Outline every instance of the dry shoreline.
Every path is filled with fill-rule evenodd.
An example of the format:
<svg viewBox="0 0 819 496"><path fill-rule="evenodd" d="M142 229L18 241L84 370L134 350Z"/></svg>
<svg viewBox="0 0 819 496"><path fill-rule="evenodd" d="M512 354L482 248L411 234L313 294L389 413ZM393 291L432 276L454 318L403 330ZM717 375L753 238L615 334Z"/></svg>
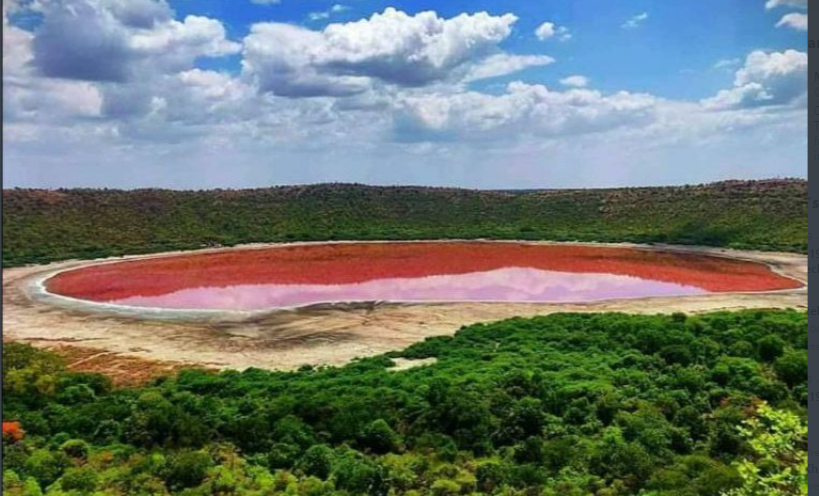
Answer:
<svg viewBox="0 0 819 496"><path fill-rule="evenodd" d="M378 303L329 305L250 313L230 312L210 312L206 314L162 313L152 315L128 309L103 307L42 292L42 281L56 272L102 263L229 250L269 248L282 244L259 244L228 248L214 248L189 252L174 252L90 261L72 261L3 270L3 318L4 340L21 341L48 348L78 348L103 354L111 363L141 359L174 367L183 364L217 368L244 369L250 367L287 370L306 364L321 365L341 365L353 359L401 349L426 337L452 334L464 325L519 316L525 317L560 312L584 312L617 311L639 313L697 312L751 308L807 308L807 256L795 254L731 250L706 247L620 244L521 242L531 243L626 247L650 250L668 250L753 261L766 264L780 274L801 281L806 286L794 290L748 293L715 293L704 295L613 300L579 304L459 303L423 304Z"/></svg>

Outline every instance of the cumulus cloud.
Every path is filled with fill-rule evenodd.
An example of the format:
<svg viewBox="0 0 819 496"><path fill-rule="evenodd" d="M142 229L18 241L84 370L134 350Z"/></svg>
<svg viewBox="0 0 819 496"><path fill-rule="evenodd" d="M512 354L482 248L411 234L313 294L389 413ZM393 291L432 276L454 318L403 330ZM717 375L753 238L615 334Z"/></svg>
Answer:
<svg viewBox="0 0 819 496"><path fill-rule="evenodd" d="M776 27L788 27L800 31L808 31L808 15L800 13L791 13L783 16L780 20L776 25Z"/></svg>
<svg viewBox="0 0 819 496"><path fill-rule="evenodd" d="M93 117L99 115L101 107L101 96L97 88L87 83L40 78L33 74L30 63L33 58L32 47L34 36L30 33L10 24L8 20L7 4L3 4L3 102L4 130L7 124L13 128L24 121L28 127L31 123L38 122ZM27 135L32 134L29 126Z"/></svg>
<svg viewBox="0 0 819 496"><path fill-rule="evenodd" d="M488 57L471 68L464 80L466 82L474 81L507 75L523 70L530 67L545 66L554 62L554 58L543 55L516 55L500 53Z"/></svg>
<svg viewBox="0 0 819 496"><path fill-rule="evenodd" d="M786 6L807 9L808 4L808 0L768 0L765 5L766 9L771 9L783 6Z"/></svg>
<svg viewBox="0 0 819 496"><path fill-rule="evenodd" d="M572 36L568 28L563 26L558 26L551 22L543 22L535 31L535 35L541 42L554 37L560 41L568 41Z"/></svg>
<svg viewBox="0 0 819 496"><path fill-rule="evenodd" d="M783 52L773 52L755 51L748 55L743 66L736 73L733 88L720 91L717 95L702 102L705 107L711 109L732 109L787 105L802 101L806 95L807 88L806 79L808 60L806 53L793 50L787 50Z"/></svg>
<svg viewBox="0 0 819 496"><path fill-rule="evenodd" d="M28 32L11 25L8 21L8 7L6 2L3 2L3 74L18 74L23 71L32 58L31 50L32 34Z"/></svg>
<svg viewBox="0 0 819 496"><path fill-rule="evenodd" d="M647 12L643 12L632 17L622 24L621 27L624 29L637 29L649 18L649 14Z"/></svg>
<svg viewBox="0 0 819 496"><path fill-rule="evenodd" d="M199 57L218 57L239 52L240 45L227 39L224 27L218 20L200 16L188 16L178 21L173 11L164 0L39 0L22 6L42 16L42 23L29 32L10 24L4 16L4 30L13 38L4 37L4 80L4 101L8 107L4 114L4 133L9 130L9 136L30 138L49 135L70 126L74 135L84 134L85 139L127 140L143 136L158 141L180 139L207 132L207 126L218 126L230 121L236 108L224 112L214 102L215 94L230 102L238 84L243 84L244 106L252 104L246 96L256 94L245 85L227 75L219 80L214 73L209 79L222 89L202 90L202 80L208 76L196 72L195 63Z"/></svg>
<svg viewBox="0 0 819 496"><path fill-rule="evenodd" d="M164 0L111 0L106 5L115 18L128 27L148 29L153 28L157 22L166 22L171 20L173 16L173 11Z"/></svg>
<svg viewBox="0 0 819 496"><path fill-rule="evenodd" d="M194 61L201 56L219 56L238 51L239 45L226 39L223 26L216 20L196 16L175 20L173 11L161 0L91 0L63 1L42 0L22 6L42 15L42 24L29 32L9 23L4 3L4 137L13 140L53 140L55 135L67 136L67 128L76 142L148 140L159 142L185 139L218 129L223 133L234 119L248 119L254 106L255 90L229 75L194 69Z"/></svg>
<svg viewBox="0 0 819 496"><path fill-rule="evenodd" d="M102 85L103 103L101 114L123 130L122 125L133 127L140 120L155 126L158 136L166 135L169 126L174 128L189 127L186 135L208 131L198 126L211 125L217 126L235 122L252 120L255 114L264 108L264 102L257 101L254 89L228 74L200 69L192 69L181 73L157 77L146 84Z"/></svg>
<svg viewBox="0 0 819 496"><path fill-rule="evenodd" d="M446 19L432 12L410 15L391 9L359 21L313 29L276 23L257 23L242 42L242 74L203 69L196 59L237 53L241 45L228 39L219 20L194 16L180 19L164 0L25 0L24 8L36 8L43 21L35 26L9 22L3 2L4 156L12 184L84 185L193 186L250 186L262 183L343 180L394 182L430 182L430 178L460 185L484 174L483 186L499 187L497 166L513 167L520 187L536 181L617 181L616 175L633 170L637 182L667 178L661 168L676 160L675 171L690 171L692 161L720 171L724 160L745 168L750 161L767 171L799 173L800 147L804 148L805 54L794 51L752 53L746 60L718 65L737 72L733 86L702 102L669 101L647 94L593 91L586 77L567 73L556 90L540 84L513 83L493 90L471 90L467 83L506 75L555 62L549 55L508 53L501 47L515 26L515 15L464 14ZM568 29L551 24L538 36L549 41L569 36ZM239 168L225 173L224 162ZM736 148L725 154L726 141Z"/></svg>
<svg viewBox="0 0 819 496"><path fill-rule="evenodd" d="M172 11L164 2L156 0L127 1L123 0L45 0L36 4L43 15L43 23L36 31L33 40L33 65L46 77L91 81L123 82L137 76L144 77L145 72L176 72L190 68L198 57L217 57L238 52L240 47L226 38L225 29L219 21L199 16L188 16L182 21L174 20Z"/></svg>
<svg viewBox="0 0 819 496"><path fill-rule="evenodd" d="M110 11L102 9L90 2L80 1L75 5L59 2L45 4L45 19L34 40L34 63L44 76L71 79L101 81L124 81L128 76L129 64L135 60L135 54L129 49L123 26L116 19Z"/></svg>
<svg viewBox="0 0 819 496"><path fill-rule="evenodd" d="M396 119L399 138L405 140L428 140L475 139L484 140L507 139L512 136L531 135L550 137L574 134L585 134L599 132L630 124L637 125L650 121L657 100L650 95L621 92L606 96L596 91L575 89L564 92L551 91L546 86L512 82L502 96L473 92L450 94L430 94L406 97L400 101Z"/></svg>
<svg viewBox="0 0 819 496"><path fill-rule="evenodd" d="M586 77L581 75L573 75L562 79L560 81L561 84L568 87L581 88L588 86L590 80Z"/></svg>
<svg viewBox="0 0 819 496"><path fill-rule="evenodd" d="M280 96L301 97L328 96L347 96L365 92L370 86L370 77L346 75L341 71L325 70L321 64L315 62L317 57L311 53L325 43L321 33L285 24L269 23L253 25L251 32L244 40L243 59L243 73L254 81L261 92L269 92Z"/></svg>
<svg viewBox="0 0 819 496"><path fill-rule="evenodd" d="M510 35L517 18L511 14L493 16L486 13L464 14L448 19L441 18L434 12L422 12L413 16L389 7L384 12L356 22L332 24L319 31L278 23L256 23L244 41L243 73L256 81L261 91L292 97L353 95L365 91L375 82L411 87L419 87L449 78L454 71L497 50L497 45Z"/></svg>

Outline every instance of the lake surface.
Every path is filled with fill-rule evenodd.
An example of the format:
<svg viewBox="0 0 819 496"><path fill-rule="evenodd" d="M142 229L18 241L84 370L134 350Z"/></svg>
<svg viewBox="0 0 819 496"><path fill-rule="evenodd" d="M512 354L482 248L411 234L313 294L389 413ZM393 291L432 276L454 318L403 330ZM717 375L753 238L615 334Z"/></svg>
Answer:
<svg viewBox="0 0 819 496"><path fill-rule="evenodd" d="M479 242L456 242L448 243L349 243L285 246L272 248L231 250L215 253L177 256L109 263L60 273L47 281L47 289L52 293L86 300L130 306L170 309L256 310L302 306L321 303L379 301L406 302L586 302L617 298L694 295L714 292L779 290L800 287L799 282L780 276L761 264L700 255L626 248Z"/></svg>

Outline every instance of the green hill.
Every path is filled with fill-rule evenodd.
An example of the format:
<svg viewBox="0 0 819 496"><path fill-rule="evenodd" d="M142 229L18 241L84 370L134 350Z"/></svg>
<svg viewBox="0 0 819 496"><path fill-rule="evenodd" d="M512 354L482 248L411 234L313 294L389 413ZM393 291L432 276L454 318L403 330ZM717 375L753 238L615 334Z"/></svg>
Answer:
<svg viewBox="0 0 819 496"><path fill-rule="evenodd" d="M179 191L166 190L16 189L3 191L3 267L73 258L86 258L255 242L349 239L423 239L474 238L657 242L805 252L807 248L807 182L800 180L769 180L765 181L734 181L693 186L571 190L485 191L444 188L408 187L379 187L349 184L328 184L243 190Z"/></svg>

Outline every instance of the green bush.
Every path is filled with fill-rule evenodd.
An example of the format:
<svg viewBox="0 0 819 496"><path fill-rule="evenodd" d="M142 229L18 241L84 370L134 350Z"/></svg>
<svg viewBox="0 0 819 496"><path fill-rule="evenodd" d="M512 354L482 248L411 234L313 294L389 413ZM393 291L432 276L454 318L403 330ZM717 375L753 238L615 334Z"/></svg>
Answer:
<svg viewBox="0 0 819 496"><path fill-rule="evenodd" d="M378 419L367 425L361 436L361 445L365 448L370 450L375 453L381 454L397 450L400 445L400 438L383 419Z"/></svg>
<svg viewBox="0 0 819 496"><path fill-rule="evenodd" d="M169 459L165 475L165 479L169 487L173 489L181 489L195 487L201 484L205 478L209 469L214 465L210 456L206 453L198 451L188 451L179 453Z"/></svg>
<svg viewBox="0 0 819 496"><path fill-rule="evenodd" d="M90 467L80 467L76 468L69 468L60 479L59 483L62 489L66 491L77 491L83 494L89 493L95 490L99 482L99 478L96 472Z"/></svg>

